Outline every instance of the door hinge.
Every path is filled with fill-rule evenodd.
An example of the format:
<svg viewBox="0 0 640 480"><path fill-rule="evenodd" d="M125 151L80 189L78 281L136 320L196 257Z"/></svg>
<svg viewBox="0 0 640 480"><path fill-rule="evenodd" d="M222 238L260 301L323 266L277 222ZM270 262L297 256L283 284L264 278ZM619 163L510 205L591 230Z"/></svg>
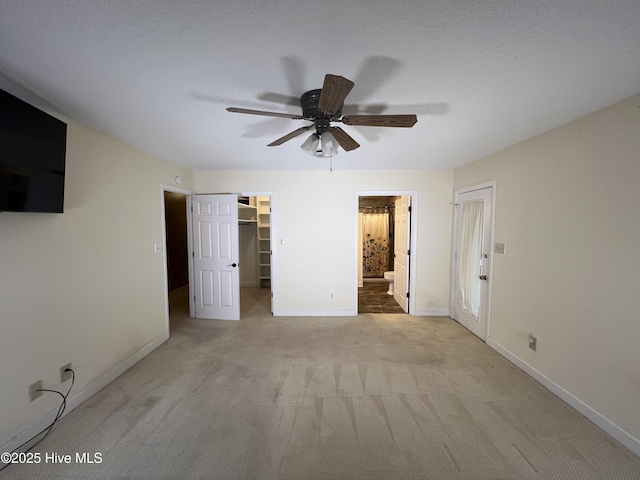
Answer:
<svg viewBox="0 0 640 480"><path fill-rule="evenodd" d="M191 212L193 212L193 206L191 206L190 209Z"/></svg>
<svg viewBox="0 0 640 480"><path fill-rule="evenodd" d="M410 206L412 205L408 206L408 212L411 212L412 210L412 206Z"/></svg>
<svg viewBox="0 0 640 480"><path fill-rule="evenodd" d="M192 252L192 257L195 258L195 252Z"/></svg>
<svg viewBox="0 0 640 480"><path fill-rule="evenodd" d="M410 248L407 252L407 255L410 256L411 255L411 251Z"/></svg>
<svg viewBox="0 0 640 480"><path fill-rule="evenodd" d="M407 292L406 297L406 298L410 298L410 292Z"/></svg>

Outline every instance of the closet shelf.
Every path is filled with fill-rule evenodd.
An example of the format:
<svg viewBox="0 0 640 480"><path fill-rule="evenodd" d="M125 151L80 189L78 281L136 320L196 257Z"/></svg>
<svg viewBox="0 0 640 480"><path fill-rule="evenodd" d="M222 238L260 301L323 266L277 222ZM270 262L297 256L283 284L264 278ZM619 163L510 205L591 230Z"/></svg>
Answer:
<svg viewBox="0 0 640 480"><path fill-rule="evenodd" d="M270 198L266 196L257 197L257 224L258 246L259 282L261 287L266 286L270 286L271 276L271 249L270 238L271 234L270 225L271 212L270 203Z"/></svg>
<svg viewBox="0 0 640 480"><path fill-rule="evenodd" d="M257 207L250 205L239 203L238 206L238 219L240 225L254 224L258 224L257 215Z"/></svg>

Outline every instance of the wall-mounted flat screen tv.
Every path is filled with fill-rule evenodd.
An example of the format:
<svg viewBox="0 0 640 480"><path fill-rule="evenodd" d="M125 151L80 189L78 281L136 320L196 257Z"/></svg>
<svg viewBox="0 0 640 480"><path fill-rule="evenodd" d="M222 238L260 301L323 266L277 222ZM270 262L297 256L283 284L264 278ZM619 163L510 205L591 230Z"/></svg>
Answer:
<svg viewBox="0 0 640 480"><path fill-rule="evenodd" d="M14 96L0 89L0 211L23 212L41 212L62 213L64 205L64 189L67 124L59 120Z"/></svg>

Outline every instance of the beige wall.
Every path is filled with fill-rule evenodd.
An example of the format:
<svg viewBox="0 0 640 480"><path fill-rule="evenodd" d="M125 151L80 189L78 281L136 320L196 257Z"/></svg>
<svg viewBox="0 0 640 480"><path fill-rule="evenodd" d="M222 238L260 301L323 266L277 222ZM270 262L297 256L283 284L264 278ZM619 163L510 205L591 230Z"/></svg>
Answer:
<svg viewBox="0 0 640 480"><path fill-rule="evenodd" d="M496 180L495 242L506 242L506 255L494 255L490 328L490 339L515 355L636 439L640 438L640 116L638 95L455 171L455 189L491 180ZM527 335L531 331L538 339L537 353L527 348Z"/></svg>
<svg viewBox="0 0 640 480"><path fill-rule="evenodd" d="M162 243L162 199L161 184L172 184L176 175L184 176L186 188L193 185L193 173L62 118L68 122L68 135L65 196L65 214L0 213L0 366L0 412L0 446L28 428L59 405L60 399L56 394L46 394L32 402L28 401L28 385L42 379L45 388L59 388L59 367L70 361L77 375L72 397L167 333L163 256L154 253L154 243Z"/></svg>
<svg viewBox="0 0 640 480"><path fill-rule="evenodd" d="M414 273L417 281L416 300L416 313L447 314L449 307L449 258L450 252L452 171L337 171L254 172L240 171L214 172L196 172L196 190L200 193L231 192L241 193L272 192L275 224L274 267L276 296L274 303L277 314L307 314L312 315L354 312L357 277L356 272L356 232L357 191L416 191L418 195L418 244L415 252L417 267ZM285 239L285 246L280 245L280 239Z"/></svg>

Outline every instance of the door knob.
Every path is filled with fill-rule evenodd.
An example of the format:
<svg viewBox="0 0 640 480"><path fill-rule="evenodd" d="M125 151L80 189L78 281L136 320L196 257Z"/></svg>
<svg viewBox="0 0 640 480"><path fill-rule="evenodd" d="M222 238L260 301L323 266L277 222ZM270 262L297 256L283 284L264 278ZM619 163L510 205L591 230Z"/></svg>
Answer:
<svg viewBox="0 0 640 480"><path fill-rule="evenodd" d="M233 268L237 267L237 264L236 263L233 263L227 266L231 267L235 267Z"/></svg>
<svg viewBox="0 0 640 480"><path fill-rule="evenodd" d="M481 280L487 280L487 276L485 275L480 275L479 278Z"/></svg>

